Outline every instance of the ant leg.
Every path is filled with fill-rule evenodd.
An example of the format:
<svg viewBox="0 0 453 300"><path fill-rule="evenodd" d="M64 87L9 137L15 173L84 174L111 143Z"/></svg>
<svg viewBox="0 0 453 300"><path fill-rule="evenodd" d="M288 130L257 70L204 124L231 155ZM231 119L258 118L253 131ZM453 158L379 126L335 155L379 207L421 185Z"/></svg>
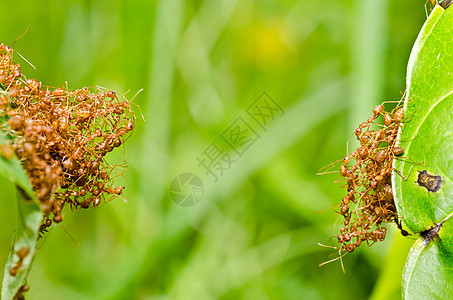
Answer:
<svg viewBox="0 0 453 300"><path fill-rule="evenodd" d="M70 233L63 225L59 224L63 230L71 239L79 248L81 246Z"/></svg>
<svg viewBox="0 0 453 300"><path fill-rule="evenodd" d="M330 206L322 210L317 212L318 213L323 213L333 207L338 206L341 204L339 203L335 203Z"/></svg>
<svg viewBox="0 0 453 300"><path fill-rule="evenodd" d="M409 232L408 232L402 228L402 223L398 218L396 215L394 220L397 226L397 227L400 231L403 236L408 236L409 234Z"/></svg>
<svg viewBox="0 0 453 300"><path fill-rule="evenodd" d="M395 169L392 171L396 171L394 172L397 173L404 181L408 181L407 180L410 174L410 171L407 177L403 177L405 176L399 171Z"/></svg>
<svg viewBox="0 0 453 300"><path fill-rule="evenodd" d="M396 173L401 177L402 177L404 181L408 181L407 180L412 170L415 165L416 164L412 165L409 171L407 176L406 177L399 171L395 169L393 169L395 172Z"/></svg>
<svg viewBox="0 0 453 300"><path fill-rule="evenodd" d="M320 264L319 267L320 267L327 264L337 260L339 259L340 261L343 272L344 274L345 272L344 265L342 259L342 258L348 254L348 252L347 252L343 254L341 252L341 248L330 246L325 245L318 243L318 245L324 247L328 248L332 248L338 250L339 256L335 258L328 261L326 261Z"/></svg>
<svg viewBox="0 0 453 300"><path fill-rule="evenodd" d="M403 123L406 123L411 120L413 115L414 115L416 111L413 111L410 116L408 116L403 119ZM416 110L420 110L422 108L420 107Z"/></svg>
<svg viewBox="0 0 453 300"><path fill-rule="evenodd" d="M431 1L429 0L427 0L425 3L424 7L425 9L426 18L428 18L429 17L428 12L428 7L427 9L428 3L429 2Z"/></svg>
<svg viewBox="0 0 453 300"><path fill-rule="evenodd" d="M316 175L322 175L320 176L331 173L340 172L338 171L334 171L330 172L330 170L334 167L340 162L342 162L341 158L340 160L335 161L323 167L318 170L318 174L317 172ZM325 169L327 170L322 172L320 171L325 170Z"/></svg>
<svg viewBox="0 0 453 300"><path fill-rule="evenodd" d="M414 165L420 165L426 167L426 164L425 166L424 161L418 162L418 163L413 160L412 158L408 157L402 157L394 156L394 159L401 160L410 160L408 161Z"/></svg>
<svg viewBox="0 0 453 300"><path fill-rule="evenodd" d="M404 84L402 88L400 89L400 93L402 96L402 97L399 101L399 103L403 101L405 99L407 91L405 84ZM404 92L402 92L403 90L404 88Z"/></svg>

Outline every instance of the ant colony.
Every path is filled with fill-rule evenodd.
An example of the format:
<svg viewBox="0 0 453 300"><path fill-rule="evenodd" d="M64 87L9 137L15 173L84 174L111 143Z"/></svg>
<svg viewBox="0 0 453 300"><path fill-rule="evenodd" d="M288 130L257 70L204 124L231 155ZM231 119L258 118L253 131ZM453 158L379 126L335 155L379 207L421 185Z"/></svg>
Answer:
<svg viewBox="0 0 453 300"><path fill-rule="evenodd" d="M357 149L342 159L339 171L328 171L338 163L329 164L329 170L318 174L338 173L344 178L335 182L346 181L346 185L342 186L347 188L347 194L338 205L340 211L336 212L344 218L340 233L336 236L338 245L333 248L339 251L339 257L321 264L322 265L341 258L348 253L352 252L364 243L370 246L376 242L385 240L388 223L395 222L403 235L408 235L399 222L393 197L392 184L392 170L402 176L398 171L392 168L393 159L403 159L404 149L398 145L396 138L404 117L404 110L400 105L389 112L384 112L384 104L380 104L373 109L371 117L356 128L354 133L360 144ZM383 119L383 125L375 122L381 115Z"/></svg>
<svg viewBox="0 0 453 300"><path fill-rule="evenodd" d="M40 204L44 217L39 234L46 232L52 221L58 223L62 221L62 209L68 205L73 209L96 207L121 195L124 187L120 186L113 186L113 181L116 177L121 176L123 171L117 171L125 164L114 166L107 163L104 158L107 153L122 145L134 129L135 117L128 101L120 101L116 93L98 87L69 90L65 88L54 88L43 86L36 79L27 79L21 72L20 65L13 61L13 49L0 43L0 117L2 121L3 143L0 147L0 153L4 159L10 159L16 154L27 174L34 192Z"/></svg>

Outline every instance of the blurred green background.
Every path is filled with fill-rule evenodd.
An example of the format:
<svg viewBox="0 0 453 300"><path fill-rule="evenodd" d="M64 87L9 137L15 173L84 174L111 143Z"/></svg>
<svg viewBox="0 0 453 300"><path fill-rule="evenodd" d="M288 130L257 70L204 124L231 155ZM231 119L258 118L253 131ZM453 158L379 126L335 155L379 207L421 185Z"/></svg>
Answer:
<svg viewBox="0 0 453 300"><path fill-rule="evenodd" d="M38 252L29 279L29 299L336 299L399 299L401 272L412 240L403 238L392 224L388 239L369 248L365 246L344 258L346 275L337 261L319 268L320 263L337 256L334 250L318 246L317 242L334 245L329 239L338 229L333 228L337 218L333 208L319 212L340 201L346 192L333 183L336 175L316 176L318 169L346 155L346 141L358 123L368 118L372 108L384 100L398 100L404 86L406 66L412 45L425 19L424 0L327 0L323 1L267 0L172 0L150 1L140 0L48 1L10 1L4 5L0 23L2 42L10 45L29 27L29 31L13 47L37 67L35 71L18 57L24 74L52 86L62 86L67 80L71 89L99 85L127 94L130 100L139 89L145 89L134 100L138 120L135 132L126 144L127 173L124 179L126 203L117 199L101 208L73 212L66 210L63 224L52 229ZM286 112L265 130L259 130L261 138L254 144L215 182L198 164L196 158L215 140L221 145L221 134L265 90ZM195 172L203 181L205 190L202 202L185 209L173 204L168 195L169 183L181 172ZM14 188L2 179L0 222L0 266L6 261L15 224ZM122 160L123 152L117 151L110 160ZM72 241L65 228L81 246Z"/></svg>

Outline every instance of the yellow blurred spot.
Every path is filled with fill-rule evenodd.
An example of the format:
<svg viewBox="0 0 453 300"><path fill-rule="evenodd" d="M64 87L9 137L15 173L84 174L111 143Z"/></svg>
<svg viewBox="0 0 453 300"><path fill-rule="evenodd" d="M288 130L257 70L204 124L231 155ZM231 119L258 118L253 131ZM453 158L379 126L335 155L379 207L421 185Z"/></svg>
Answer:
<svg viewBox="0 0 453 300"><path fill-rule="evenodd" d="M258 22L254 23L248 28L243 33L241 46L247 49L243 49L247 59L262 66L276 65L282 63L287 60L289 56L294 53L291 48L292 44L292 38L290 30L283 23L274 21L276 22Z"/></svg>

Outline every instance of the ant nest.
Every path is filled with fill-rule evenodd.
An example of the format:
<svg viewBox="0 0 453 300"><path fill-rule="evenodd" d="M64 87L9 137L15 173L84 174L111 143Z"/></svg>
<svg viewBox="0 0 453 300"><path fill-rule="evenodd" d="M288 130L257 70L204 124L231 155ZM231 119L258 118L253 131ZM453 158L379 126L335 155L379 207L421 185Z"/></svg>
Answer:
<svg viewBox="0 0 453 300"><path fill-rule="evenodd" d="M16 154L26 171L36 196L40 203L44 216L40 232L43 233L54 222L58 223L62 221L62 210L67 204L73 209L95 207L121 195L124 187L113 185L113 179L123 174L105 161L104 156L124 143L134 128L135 116L128 101L120 101L115 93L98 87L69 90L65 88L52 88L43 86L36 79L27 79L21 72L20 65L15 63L12 57L13 51L11 47L0 44L0 116L3 120L2 128L5 135L4 139L9 142L0 147L0 154L8 160Z"/></svg>
<svg viewBox="0 0 453 300"><path fill-rule="evenodd" d="M402 229L397 215L396 208L393 198L392 183L391 179L393 169L392 164L394 159L403 159L404 149L398 145L396 138L404 117L404 109L398 106L390 112L384 112L384 104L380 104L373 109L371 117L356 128L354 133L360 144L356 150L343 158L339 173L344 179L339 181L346 181L347 194L339 204L339 214L344 217L343 225L340 230L340 234L336 235L338 246L333 248L338 250L341 258L343 252L352 252L364 242L369 246L379 241L383 241L386 236L388 223L395 222L403 235L409 234ZM374 122L382 115L384 126Z"/></svg>

